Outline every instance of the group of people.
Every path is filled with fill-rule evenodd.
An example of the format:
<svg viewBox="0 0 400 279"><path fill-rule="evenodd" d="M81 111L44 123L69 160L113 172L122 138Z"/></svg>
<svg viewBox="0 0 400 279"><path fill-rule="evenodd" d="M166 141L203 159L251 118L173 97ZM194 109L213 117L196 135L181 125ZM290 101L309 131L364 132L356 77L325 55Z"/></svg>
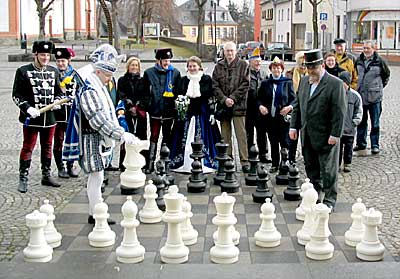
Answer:
<svg viewBox="0 0 400 279"><path fill-rule="evenodd" d="M55 48L51 41L37 41L33 43L34 62L17 68L13 90L13 100L20 110L19 120L23 124L23 144L20 156L18 192L25 193L28 189L28 176L33 149L40 134L42 174L42 184L54 187L61 186L50 174L51 159L53 153L60 178L77 177L73 162L78 161L82 170L88 174L87 191L89 202L89 223L94 223L93 214L94 205L100 201L105 168L110 165L116 140L121 142L119 170L124 171L123 160L125 156L124 142L129 144L148 139L148 121L150 125L150 149L142 151L146 159L145 173L151 174L154 170L160 132L162 129L162 140L170 149L171 169L184 172L190 171L191 142L200 139L203 143L203 169L208 172L217 168L215 144L222 139L229 144L228 155L232 157L232 123L236 135L242 172L249 172L248 156L251 146L257 145L261 163L271 163L270 173L277 172L280 162L280 149L285 148L289 149L289 162L295 162L299 134L307 174L317 191L326 193L323 202L333 208L336 202L337 188L337 175L342 158L344 162L344 171L350 171L354 138L357 130L356 151L366 150L368 112L371 119L371 154L379 154L379 121L383 91L391 74L387 65L375 51L373 42L365 42L363 52L357 60L346 52L346 41L338 39L334 41L335 51L327 53L324 58L320 49L296 53L296 67L285 71L285 63L276 57L269 65L270 75L261 69L261 58L258 48L253 52L248 62L238 57L235 43L229 42L224 45L224 58L216 63L212 76L204 74L201 59L195 56L188 58L186 76L181 77L180 71L172 65L173 51L169 48L155 50L155 65L143 71L140 60L134 56L127 60L125 74L116 81L113 77L123 57L110 45L101 45L90 56L92 63L78 70L74 69L71 63L74 52L67 48ZM57 68L49 65L51 53L55 55Z"/></svg>

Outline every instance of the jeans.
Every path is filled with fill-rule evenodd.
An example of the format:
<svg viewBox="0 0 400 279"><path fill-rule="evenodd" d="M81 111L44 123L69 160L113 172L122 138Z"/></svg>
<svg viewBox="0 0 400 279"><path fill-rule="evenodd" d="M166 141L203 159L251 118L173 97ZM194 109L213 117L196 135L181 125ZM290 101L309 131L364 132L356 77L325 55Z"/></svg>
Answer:
<svg viewBox="0 0 400 279"><path fill-rule="evenodd" d="M368 118L368 113L370 117L371 127L370 136L371 148L379 148L379 132L380 126L379 122L382 109L382 102L367 105L363 105L363 115L361 123L357 126L357 146L362 148L366 148L367 146Z"/></svg>

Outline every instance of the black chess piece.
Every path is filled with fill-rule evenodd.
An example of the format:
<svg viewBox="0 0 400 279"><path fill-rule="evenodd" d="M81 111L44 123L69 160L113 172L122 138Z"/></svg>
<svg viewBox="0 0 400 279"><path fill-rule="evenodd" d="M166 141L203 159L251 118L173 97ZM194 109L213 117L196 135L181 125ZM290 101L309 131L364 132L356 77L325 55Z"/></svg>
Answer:
<svg viewBox="0 0 400 279"><path fill-rule="evenodd" d="M197 193L204 192L206 187L206 182L204 182L202 175L203 171L202 170L202 165L200 161L197 158L192 162L191 167L192 167L191 171L192 173L190 178L189 179L189 183L187 184L187 188L188 192L193 193Z"/></svg>
<svg viewBox="0 0 400 279"><path fill-rule="evenodd" d="M170 185L174 185L175 183L175 179L170 170L170 161L169 154L170 156L170 151L166 144L167 143L163 143L161 148L160 151L160 160L164 162L165 168L165 172L167 180L168 178L169 184Z"/></svg>
<svg viewBox="0 0 400 279"><path fill-rule="evenodd" d="M269 189L267 183L269 179L269 175L267 170L264 164L258 164L257 169L257 186L256 190L252 195L254 203L255 202L260 204L264 203L266 198L270 198L272 200L273 195Z"/></svg>
<svg viewBox="0 0 400 279"><path fill-rule="evenodd" d="M218 168L217 173L213 180L214 180L214 185L221 185L225 178L225 174L224 167L226 161L230 159L231 158L227 155L227 151L229 146L230 145L221 140L221 142L216 144L215 146L217 151L217 155L215 158L218 162Z"/></svg>
<svg viewBox="0 0 400 279"><path fill-rule="evenodd" d="M279 172L276 176L275 178L277 186L278 185L288 185L288 174L289 170L288 153L288 149L286 148L282 148L280 154L281 152L281 161L279 167Z"/></svg>
<svg viewBox="0 0 400 279"><path fill-rule="evenodd" d="M257 147L255 146L257 145L253 145L250 149L249 154L250 170L246 177L245 176L245 181L246 185L250 186L254 186L257 185L257 165L259 162L260 161L258 157L259 152Z"/></svg>
<svg viewBox="0 0 400 279"><path fill-rule="evenodd" d="M221 184L221 192L234 193L239 191L240 185L240 184L236 178L235 171L235 167L233 161L229 159L225 163L224 170L225 168L225 178L223 182Z"/></svg>
<svg viewBox="0 0 400 279"><path fill-rule="evenodd" d="M301 189L297 182L299 178L299 171L295 164L293 164L289 166L289 175L288 180L289 180L287 188L284 191L284 199L287 200L292 201L296 201L301 199L300 193Z"/></svg>
<svg viewBox="0 0 400 279"><path fill-rule="evenodd" d="M205 157L203 151L203 143L201 139L202 138L196 137L194 142L191 142L192 150L192 154L190 154L190 158L194 159L192 160L197 160L201 163L202 158L204 158ZM200 163L200 168L201 172L199 175L204 182L207 183L207 177L203 175L202 165Z"/></svg>
<svg viewBox="0 0 400 279"><path fill-rule="evenodd" d="M158 197L156 198L156 202L159 209L165 212L165 208L164 195L169 185L165 175L165 169L164 162L160 160L156 162L156 171L152 178L153 182L153 183L157 188L157 193Z"/></svg>

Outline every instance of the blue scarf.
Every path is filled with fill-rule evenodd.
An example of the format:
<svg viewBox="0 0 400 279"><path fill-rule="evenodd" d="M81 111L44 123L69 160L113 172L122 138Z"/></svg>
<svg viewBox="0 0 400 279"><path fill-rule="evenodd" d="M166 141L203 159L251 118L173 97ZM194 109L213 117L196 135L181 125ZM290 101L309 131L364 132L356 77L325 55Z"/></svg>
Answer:
<svg viewBox="0 0 400 279"><path fill-rule="evenodd" d="M277 112L280 111L282 104L283 86L284 82L288 80L288 78L287 78L282 75L278 78L273 77L271 74L270 79L272 82L272 83L277 85L275 93L274 106L275 107Z"/></svg>
<svg viewBox="0 0 400 279"><path fill-rule="evenodd" d="M162 68L158 63L155 66L158 71L166 72L166 78L165 87L163 95L163 97L174 97L173 90L174 85L173 84L172 78L173 72L175 68L171 65L169 65L167 69Z"/></svg>

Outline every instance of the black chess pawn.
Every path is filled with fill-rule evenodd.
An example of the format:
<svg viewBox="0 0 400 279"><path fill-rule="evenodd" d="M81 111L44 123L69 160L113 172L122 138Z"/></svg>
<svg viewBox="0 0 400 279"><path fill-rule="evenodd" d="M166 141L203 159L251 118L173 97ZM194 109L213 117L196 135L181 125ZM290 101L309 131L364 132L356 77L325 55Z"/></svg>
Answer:
<svg viewBox="0 0 400 279"><path fill-rule="evenodd" d="M217 155L215 158L218 162L218 168L216 176L214 178L214 185L221 185L225 178L225 170L224 172L225 167L224 166L226 161L230 159L230 158L227 153L227 152L229 145L222 140L221 141L221 142L216 144L215 146L217 151Z"/></svg>
<svg viewBox="0 0 400 279"><path fill-rule="evenodd" d="M175 179L170 170L170 161L169 154L170 156L170 151L166 144L167 143L163 143L161 148L160 151L160 160L164 162L165 168L165 172L167 180L168 178L169 184L170 185L174 185L175 183Z"/></svg>
<svg viewBox="0 0 400 279"><path fill-rule="evenodd" d="M257 185L257 165L259 162L260 161L258 157L259 152L257 147L255 146L257 145L253 145L250 149L249 154L250 170L246 177L245 176L245 181L246 185L250 186L254 186Z"/></svg>
<svg viewBox="0 0 400 279"><path fill-rule="evenodd" d="M279 172L276 176L275 178L277 186L278 185L288 185L288 174L289 170L288 153L288 149L286 148L282 148L280 154L281 152L281 161L279 167Z"/></svg>
<svg viewBox="0 0 400 279"><path fill-rule="evenodd" d="M157 188L157 193L158 197L156 198L156 202L159 209L165 212L165 208L164 195L169 185L165 175L165 168L164 164L165 163L160 160L156 162L156 171L152 178L153 182L153 183Z"/></svg>
<svg viewBox="0 0 400 279"><path fill-rule="evenodd" d="M225 167L224 165L225 171L225 178L223 182L221 184L221 192L234 193L239 191L240 185L240 184L236 178L235 171L235 167L233 161L229 159L225 163Z"/></svg>
<svg viewBox="0 0 400 279"><path fill-rule="evenodd" d="M299 178L299 171L295 164L293 164L289 166L289 175L288 180L289 180L287 188L284 191L284 198L285 200L294 201L302 199L300 195L301 189L297 182Z"/></svg>
<svg viewBox="0 0 400 279"><path fill-rule="evenodd" d="M255 202L260 204L264 203L266 198L270 198L272 200L273 195L269 189L267 183L269 179L269 175L267 170L264 164L258 164L257 169L257 186L256 190L252 195L254 203Z"/></svg>
<svg viewBox="0 0 400 279"><path fill-rule="evenodd" d="M202 170L202 165L200 161L196 158L192 163L191 166L192 167L191 172L192 173L190 178L189 179L189 183L187 184L187 188L188 192L195 193L197 193L204 192L206 187L206 182L204 182L204 180L202 176L203 171Z"/></svg>
<svg viewBox="0 0 400 279"><path fill-rule="evenodd" d="M202 157L203 159L205 156L203 152L203 146L204 146L202 141L201 138L197 137L196 137L194 142L191 142L192 150L192 154L190 154L190 158L191 158L194 160L199 160L201 164ZM202 165L200 165L201 172L200 175L201 179L206 183L207 183L207 177L203 175Z"/></svg>

